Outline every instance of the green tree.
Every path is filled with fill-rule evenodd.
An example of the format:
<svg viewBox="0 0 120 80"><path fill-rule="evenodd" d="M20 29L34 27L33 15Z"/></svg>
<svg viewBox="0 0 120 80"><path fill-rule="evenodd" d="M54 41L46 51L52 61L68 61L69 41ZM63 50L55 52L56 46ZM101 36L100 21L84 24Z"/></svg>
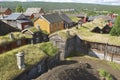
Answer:
<svg viewBox="0 0 120 80"><path fill-rule="evenodd" d="M115 21L114 25L110 32L111 35L114 36L120 36L120 14Z"/></svg>
<svg viewBox="0 0 120 80"><path fill-rule="evenodd" d="M24 9L21 5L17 5L15 9L16 12L23 12L24 10Z"/></svg>

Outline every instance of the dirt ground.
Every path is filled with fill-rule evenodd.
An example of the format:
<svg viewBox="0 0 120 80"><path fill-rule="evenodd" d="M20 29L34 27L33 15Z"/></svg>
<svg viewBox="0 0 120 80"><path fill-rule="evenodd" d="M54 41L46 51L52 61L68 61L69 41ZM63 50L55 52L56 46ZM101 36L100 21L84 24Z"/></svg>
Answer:
<svg viewBox="0 0 120 80"><path fill-rule="evenodd" d="M36 80L101 80L97 70L102 69L103 69L112 75L114 79L112 80L120 80L120 68L116 68L116 65L110 65L110 62L103 60L102 60L95 58L87 56L82 56L78 57L72 57L68 58L64 61L59 62L55 67L51 69L46 73L42 75L38 78ZM82 66L79 64L86 64L86 63L90 65L87 67L91 67L90 68L85 70L85 71L79 67ZM87 74L86 72L87 70ZM80 72L77 72L78 71ZM87 76L87 79L86 78Z"/></svg>
<svg viewBox="0 0 120 80"><path fill-rule="evenodd" d="M115 77L115 80L120 80L120 67L119 69L115 68L117 66L113 65L111 67L110 62L104 60L100 60L95 58L87 57L73 57L69 59L72 59L70 60L76 61L80 63L89 63L92 67L93 68L97 70L99 69L103 69L111 74Z"/></svg>

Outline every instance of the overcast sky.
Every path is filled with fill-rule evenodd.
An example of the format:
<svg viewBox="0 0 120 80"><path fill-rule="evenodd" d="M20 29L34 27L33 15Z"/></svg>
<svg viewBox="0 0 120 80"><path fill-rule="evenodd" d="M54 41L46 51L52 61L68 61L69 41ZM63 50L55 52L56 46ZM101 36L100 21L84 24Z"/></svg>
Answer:
<svg viewBox="0 0 120 80"><path fill-rule="evenodd" d="M23 1L21 2L30 1L38 1L51 2L70 2L83 3L91 3L104 4L116 5L120 5L120 0L0 0L1 1Z"/></svg>

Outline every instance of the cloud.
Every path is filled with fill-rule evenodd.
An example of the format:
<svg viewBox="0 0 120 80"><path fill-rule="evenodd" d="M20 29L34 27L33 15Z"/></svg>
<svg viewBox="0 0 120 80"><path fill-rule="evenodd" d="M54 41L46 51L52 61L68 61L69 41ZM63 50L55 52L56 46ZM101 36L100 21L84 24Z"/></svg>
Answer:
<svg viewBox="0 0 120 80"><path fill-rule="evenodd" d="M103 2L117 2L115 3L120 2L119 0L103 0Z"/></svg>

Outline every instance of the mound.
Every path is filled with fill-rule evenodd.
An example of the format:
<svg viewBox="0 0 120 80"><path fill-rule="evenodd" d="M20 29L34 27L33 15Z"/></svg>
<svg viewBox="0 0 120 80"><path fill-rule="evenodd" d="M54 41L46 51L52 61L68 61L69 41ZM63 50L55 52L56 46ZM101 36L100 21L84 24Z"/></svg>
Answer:
<svg viewBox="0 0 120 80"><path fill-rule="evenodd" d="M55 68L54 68L46 73L37 78L36 80L100 80L99 76L97 71L96 71L89 67L91 66L89 64L75 63L76 64L66 65L59 66Z"/></svg>

